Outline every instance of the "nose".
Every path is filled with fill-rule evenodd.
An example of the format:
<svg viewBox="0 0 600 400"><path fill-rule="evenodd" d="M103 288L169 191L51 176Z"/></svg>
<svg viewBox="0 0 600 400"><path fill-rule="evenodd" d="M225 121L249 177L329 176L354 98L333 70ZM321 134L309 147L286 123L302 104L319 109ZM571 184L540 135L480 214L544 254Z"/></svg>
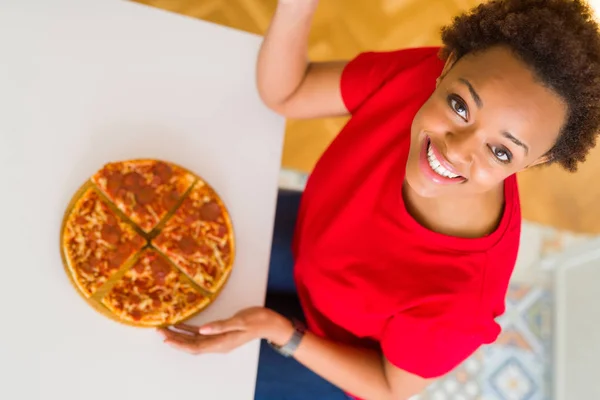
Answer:
<svg viewBox="0 0 600 400"><path fill-rule="evenodd" d="M476 152L479 147L479 140L474 130L460 130L462 131L451 132L447 132L445 139L446 149L446 156L449 161L455 165L470 165L472 162Z"/></svg>

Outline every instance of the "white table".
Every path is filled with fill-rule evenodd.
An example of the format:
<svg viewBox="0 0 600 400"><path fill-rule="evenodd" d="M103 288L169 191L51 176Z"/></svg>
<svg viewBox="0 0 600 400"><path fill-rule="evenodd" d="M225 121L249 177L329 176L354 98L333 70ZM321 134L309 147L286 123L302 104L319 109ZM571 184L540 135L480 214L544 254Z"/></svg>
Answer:
<svg viewBox="0 0 600 400"><path fill-rule="evenodd" d="M261 38L132 3L117 1L0 1L0 106L3 110L0 120L0 209L3 213L1 294L4 322L0 342L0 398L59 400L142 400L163 399L248 400L253 398L258 356L258 341L225 356L192 357L164 346L154 331L122 326L94 312L79 296L67 281L59 256L59 229L64 208L79 185L107 161L140 157L162 158L184 165L210 181L229 206L236 232L238 258L231 278L218 300L193 322L224 318L244 307L263 304L285 121L262 106L255 88L255 61Z"/></svg>

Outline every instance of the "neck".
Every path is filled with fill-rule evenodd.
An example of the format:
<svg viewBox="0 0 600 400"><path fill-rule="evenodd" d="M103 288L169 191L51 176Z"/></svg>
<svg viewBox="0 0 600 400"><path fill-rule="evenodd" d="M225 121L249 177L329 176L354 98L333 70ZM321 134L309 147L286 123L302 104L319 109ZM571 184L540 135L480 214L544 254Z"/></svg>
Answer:
<svg viewBox="0 0 600 400"><path fill-rule="evenodd" d="M471 196L451 197L441 197L429 198L420 196L412 189L408 183L404 182L403 189L404 202L407 210L416 221L429 230L451 236L469 238L475 238L482 237L494 232L502 218L504 207L504 186L502 185L488 192Z"/></svg>

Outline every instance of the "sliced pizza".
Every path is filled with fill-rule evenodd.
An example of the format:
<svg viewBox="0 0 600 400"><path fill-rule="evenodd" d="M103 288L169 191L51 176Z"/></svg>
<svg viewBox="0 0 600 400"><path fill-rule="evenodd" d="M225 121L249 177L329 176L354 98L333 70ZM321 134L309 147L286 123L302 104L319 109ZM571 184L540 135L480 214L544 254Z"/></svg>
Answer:
<svg viewBox="0 0 600 400"><path fill-rule="evenodd" d="M179 167L165 162L153 160L135 160L129 161L109 163L91 179L102 191L126 216L146 233L151 232L177 204L180 199L195 181L194 175Z"/></svg>
<svg viewBox="0 0 600 400"><path fill-rule="evenodd" d="M196 283L208 292L215 293L219 290L226 280L232 268L234 255L233 231L228 213L218 196L205 182L198 181L182 204L174 214L167 222L161 232L151 243L167 255L177 267L183 271Z"/></svg>
<svg viewBox="0 0 600 400"><path fill-rule="evenodd" d="M145 239L138 235L132 227L125 222L121 221L112 209L108 206L94 189L89 187L76 202L67 216L64 223L62 241L62 250L66 263L77 286L86 297L90 296L100 287L117 271L121 268L128 259L145 245Z"/></svg>
<svg viewBox="0 0 600 400"><path fill-rule="evenodd" d="M152 249L145 249L139 256L133 267L128 270L115 284L102 300L103 304L120 319L135 325L152 326L170 325L181 321L202 309L210 302L210 298L200 294L186 278L156 251Z"/></svg>

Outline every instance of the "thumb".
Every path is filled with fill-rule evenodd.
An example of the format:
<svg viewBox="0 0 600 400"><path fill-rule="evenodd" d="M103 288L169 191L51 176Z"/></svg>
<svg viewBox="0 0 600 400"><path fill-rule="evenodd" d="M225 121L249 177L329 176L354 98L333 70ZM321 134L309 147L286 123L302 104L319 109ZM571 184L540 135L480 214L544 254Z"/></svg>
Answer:
<svg viewBox="0 0 600 400"><path fill-rule="evenodd" d="M199 328L199 333L203 335L215 335L224 333L229 332L241 330L241 327L239 322L239 318L234 317L226 320L216 321L203 326Z"/></svg>

